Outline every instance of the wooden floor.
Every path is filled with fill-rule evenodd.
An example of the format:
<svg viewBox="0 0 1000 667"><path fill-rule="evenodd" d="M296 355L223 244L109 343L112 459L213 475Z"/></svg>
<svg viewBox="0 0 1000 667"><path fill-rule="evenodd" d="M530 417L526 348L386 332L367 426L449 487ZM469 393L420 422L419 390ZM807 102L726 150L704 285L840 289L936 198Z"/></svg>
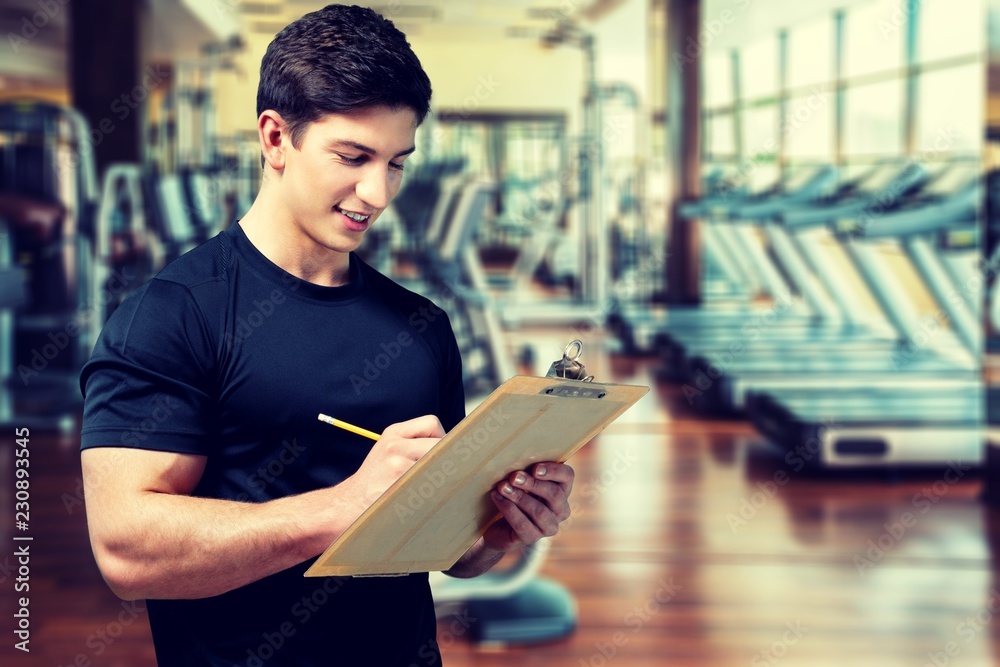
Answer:
<svg viewBox="0 0 1000 667"><path fill-rule="evenodd" d="M541 646L501 648L473 646L463 625L441 618L440 637L447 666L715 666L730 665L966 667L1000 664L1000 587L995 551L1000 547L998 514L979 501L982 481L974 471L946 475L946 468L919 474L818 476L794 471L741 421L708 421L689 411L678 387L657 383L652 361L613 357L588 348L583 359L601 381L649 383L651 393L571 461L577 472L573 519L555 539L542 573L572 591L578 607L578 628L570 638ZM12 650L13 585L15 576L11 495L13 434L4 434L1 447L2 512L0 665L141 667L154 664L144 609L119 601L104 586L90 556L79 484L78 439L32 437L31 654ZM554 346L559 340L531 334L513 342ZM552 354L537 362L541 373Z"/></svg>

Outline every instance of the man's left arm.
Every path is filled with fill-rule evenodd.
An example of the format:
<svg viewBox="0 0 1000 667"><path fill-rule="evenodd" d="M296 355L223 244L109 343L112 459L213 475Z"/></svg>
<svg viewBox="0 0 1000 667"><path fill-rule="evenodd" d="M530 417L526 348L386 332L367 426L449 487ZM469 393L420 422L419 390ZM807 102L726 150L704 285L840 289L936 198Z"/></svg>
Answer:
<svg viewBox="0 0 1000 667"><path fill-rule="evenodd" d="M482 537L444 574L460 578L475 577L489 570L508 552L533 544L543 537L551 537L558 532L559 524L570 517L569 495L573 486L574 472L569 465L547 462L535 464L529 471L516 471L497 484L489 495L503 517L491 525Z"/></svg>

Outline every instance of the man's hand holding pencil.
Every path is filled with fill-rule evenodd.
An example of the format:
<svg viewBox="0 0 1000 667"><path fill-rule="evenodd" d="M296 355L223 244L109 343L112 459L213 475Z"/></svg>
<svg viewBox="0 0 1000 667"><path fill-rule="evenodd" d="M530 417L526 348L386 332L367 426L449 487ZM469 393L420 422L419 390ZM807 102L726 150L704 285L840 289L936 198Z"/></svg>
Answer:
<svg viewBox="0 0 1000 667"><path fill-rule="evenodd" d="M574 471L569 465L553 462L542 462L532 466L530 470L514 471L496 485L489 495L503 517L488 528L480 543L469 552L492 551L493 555L482 562L491 565L497 561L497 556L534 543L542 538L556 535L560 523L570 517L569 497L574 481ZM429 451L446 433L437 417L428 415L390 425L380 435L334 418L320 414L319 420L377 441L356 474L344 482L356 485L362 504L358 515L370 506L421 457Z"/></svg>

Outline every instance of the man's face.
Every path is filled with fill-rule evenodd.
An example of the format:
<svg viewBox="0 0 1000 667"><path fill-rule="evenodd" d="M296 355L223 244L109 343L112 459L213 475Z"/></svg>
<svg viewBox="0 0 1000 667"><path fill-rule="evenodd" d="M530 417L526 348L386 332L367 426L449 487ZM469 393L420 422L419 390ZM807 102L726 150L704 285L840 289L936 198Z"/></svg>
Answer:
<svg viewBox="0 0 1000 667"><path fill-rule="evenodd" d="M348 252L357 248L367 230L395 196L401 186L403 161L414 149L416 117L413 111L403 108L398 110L376 107L346 114L330 114L308 125L296 149L288 139L285 149L285 165L281 179L283 196L296 232L325 248L339 252Z"/></svg>

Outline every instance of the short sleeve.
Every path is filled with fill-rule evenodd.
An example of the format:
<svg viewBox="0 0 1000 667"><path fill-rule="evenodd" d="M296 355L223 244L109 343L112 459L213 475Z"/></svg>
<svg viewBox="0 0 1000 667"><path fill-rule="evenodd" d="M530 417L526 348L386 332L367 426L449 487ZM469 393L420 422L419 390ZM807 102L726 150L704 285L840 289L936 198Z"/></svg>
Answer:
<svg viewBox="0 0 1000 667"><path fill-rule="evenodd" d="M205 319L188 288L178 283L154 279L124 301L105 325L90 359L83 368L80 381L85 401L80 447L120 446L182 453L207 454L214 396L214 349Z"/></svg>

